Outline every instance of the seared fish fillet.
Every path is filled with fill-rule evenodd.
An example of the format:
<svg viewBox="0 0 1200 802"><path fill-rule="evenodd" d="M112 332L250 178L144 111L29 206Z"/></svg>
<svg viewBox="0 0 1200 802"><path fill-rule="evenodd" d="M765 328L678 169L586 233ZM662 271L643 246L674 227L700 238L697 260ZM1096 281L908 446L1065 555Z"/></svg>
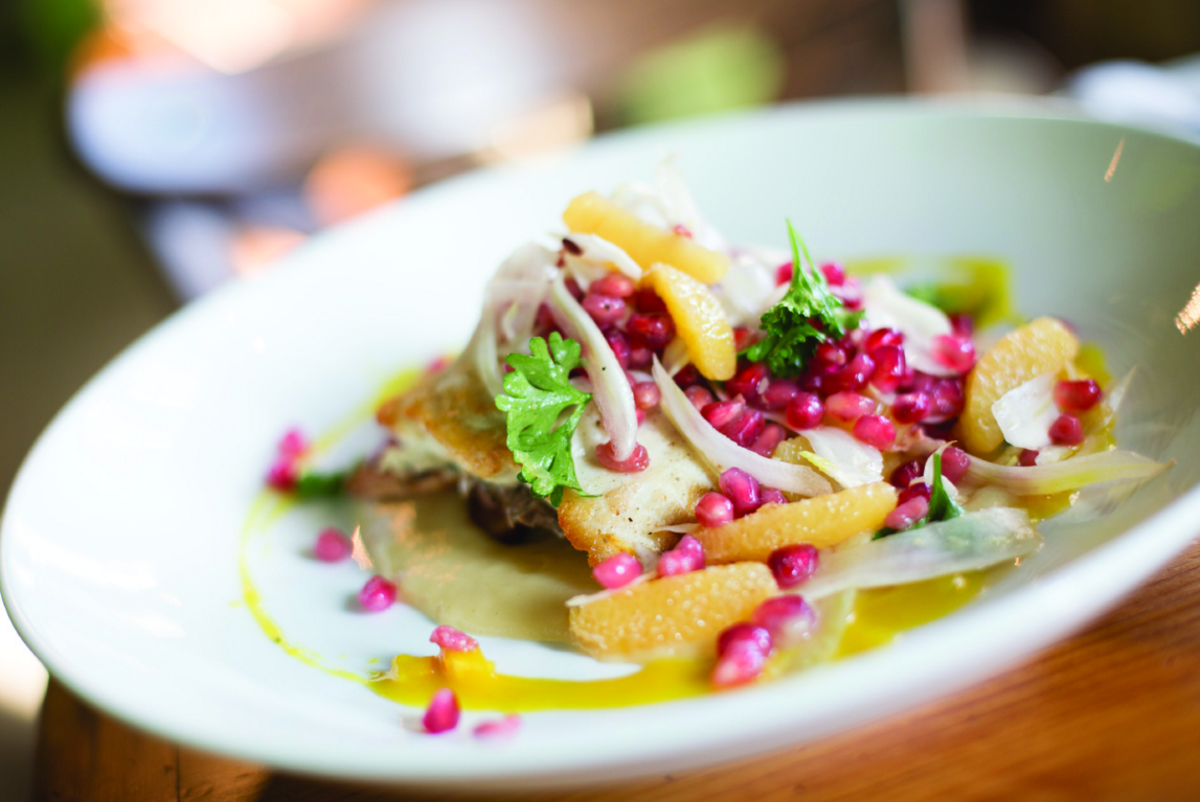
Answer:
<svg viewBox="0 0 1200 802"><path fill-rule="evenodd" d="M599 413L593 409L580 423L573 444L577 474L583 488L598 497L584 497L568 489L557 512L558 523L567 539L578 549L588 553L591 565L622 551L636 555L646 566L680 538L677 534L657 531L662 527L691 521L693 507L701 495L714 488L714 479L663 414L654 409L639 430L639 442L649 451L650 467L638 474L619 474L604 469L594 457L595 446L609 439L601 427ZM469 360L461 358L447 368L380 407L377 419L396 433L401 446L384 457L383 468L393 470L427 471L450 463L467 475L500 485L514 485L519 469L506 446L505 414L496 408Z"/></svg>

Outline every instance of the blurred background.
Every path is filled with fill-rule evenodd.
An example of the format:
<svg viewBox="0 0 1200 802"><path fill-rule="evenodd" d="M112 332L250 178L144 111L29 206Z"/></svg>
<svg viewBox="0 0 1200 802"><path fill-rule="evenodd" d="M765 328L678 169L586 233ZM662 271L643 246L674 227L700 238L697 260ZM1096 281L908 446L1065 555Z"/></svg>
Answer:
<svg viewBox="0 0 1200 802"><path fill-rule="evenodd" d="M464 170L577 146L600 131L806 98L913 93L1056 93L1073 97L1093 114L1200 137L1200 10L1194 0L305 0L11 0L0 4L0 485L5 493L39 431L82 383L131 341L188 300L263 269L319 231ZM0 800L27 798L44 672L0 615Z"/></svg>

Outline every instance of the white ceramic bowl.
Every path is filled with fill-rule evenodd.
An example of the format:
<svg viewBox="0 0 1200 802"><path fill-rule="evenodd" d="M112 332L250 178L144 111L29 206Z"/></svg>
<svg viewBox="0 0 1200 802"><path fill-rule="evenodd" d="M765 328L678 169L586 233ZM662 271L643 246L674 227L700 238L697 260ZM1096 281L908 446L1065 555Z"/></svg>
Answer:
<svg viewBox="0 0 1200 802"><path fill-rule="evenodd" d="M627 132L537 165L480 172L439 185L312 242L269 275L240 283L194 304L143 338L83 389L43 435L22 469L7 502L0 545L4 599L18 630L55 676L82 697L134 725L186 744L299 772L437 786L518 787L578 785L685 769L795 744L951 692L1019 661L1099 614L1184 547L1200 522L1197 334L1181 334L1173 321L1200 275L1200 148L1180 140L1076 119L1063 107L1028 104L936 105L889 101L807 105ZM1043 527L1049 545L982 600L881 650L760 687L678 703L603 712L530 714L519 737L503 745L474 742L466 730L432 738L400 725L402 711L362 688L290 657L265 636L243 605L238 553L241 528L281 430L294 423L319 432L365 401L387 375L463 343L473 325L484 279L512 248L555 224L566 201L581 191L647 175L660 157L675 151L703 210L735 241L782 245L785 214L802 227L813 250L827 257L983 253L1011 261L1021 311L1062 315L1105 346L1114 373L1140 368L1117 431L1123 446L1178 464L1117 509L1068 516ZM249 567L267 608L290 639L357 673L397 652L430 653L428 621L404 607L367 617L346 604L363 579L354 569L328 570L303 557L316 523L299 513L250 550ZM485 650L508 672L585 677L615 670L534 644L484 639Z"/></svg>

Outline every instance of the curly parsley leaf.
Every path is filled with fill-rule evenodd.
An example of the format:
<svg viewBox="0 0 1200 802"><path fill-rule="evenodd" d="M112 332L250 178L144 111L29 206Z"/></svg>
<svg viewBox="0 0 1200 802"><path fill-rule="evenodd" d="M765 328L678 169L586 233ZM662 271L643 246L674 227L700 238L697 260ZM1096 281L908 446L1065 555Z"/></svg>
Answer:
<svg viewBox="0 0 1200 802"><path fill-rule="evenodd" d="M789 290L780 302L762 315L761 327L767 335L742 353L753 362L765 362L775 376L790 378L799 375L820 342L841 337L858 326L862 313L848 310L839 298L832 294L821 271L814 269L805 245L788 221L788 228L793 256L793 274Z"/></svg>
<svg viewBox="0 0 1200 802"><path fill-rule="evenodd" d="M930 523L950 520L965 514L965 510L953 500L946 488L942 479L941 460L941 452L936 452L930 457L933 461L933 479L928 510L925 516L912 524L909 528L902 531L911 531L922 527ZM872 540L879 539L896 533L902 530L896 530L889 527L885 527L873 535Z"/></svg>
<svg viewBox="0 0 1200 802"><path fill-rule="evenodd" d="M507 445L521 468L520 479L529 484L536 497L548 498L556 508L561 502L564 489L571 488L582 493L576 474L571 448L571 439L592 396L573 387L569 382L570 371L580 364L580 344L553 331L548 341L536 336L530 340L531 355L510 354L506 361L514 370L504 377L504 394L495 397L496 406L507 413ZM559 424L559 418L573 406L573 411Z"/></svg>

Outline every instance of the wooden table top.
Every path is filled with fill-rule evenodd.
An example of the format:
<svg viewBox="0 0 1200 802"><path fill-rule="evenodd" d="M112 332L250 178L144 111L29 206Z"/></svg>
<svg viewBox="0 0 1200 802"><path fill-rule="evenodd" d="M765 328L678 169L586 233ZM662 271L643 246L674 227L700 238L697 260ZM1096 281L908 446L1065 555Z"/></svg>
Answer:
<svg viewBox="0 0 1200 802"><path fill-rule="evenodd" d="M727 799L786 800L936 799L1107 800L1200 800L1200 545L1195 545L1099 623L1017 669L936 703L827 739L740 763L619 786L538 797L575 802L702 802ZM44 706L36 759L35 800L113 800L117 802L295 800L302 802L354 802L453 798L445 795L422 795L286 776L257 766L201 754L136 732L88 707L52 680Z"/></svg>

